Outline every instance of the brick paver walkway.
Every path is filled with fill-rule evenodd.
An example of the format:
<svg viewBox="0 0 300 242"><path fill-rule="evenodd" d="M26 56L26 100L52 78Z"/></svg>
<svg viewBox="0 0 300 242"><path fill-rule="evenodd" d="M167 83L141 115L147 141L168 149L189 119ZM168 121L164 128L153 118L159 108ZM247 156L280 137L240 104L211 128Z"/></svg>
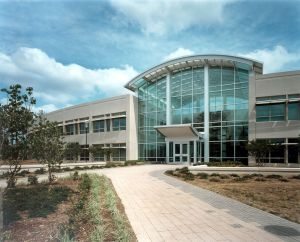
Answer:
<svg viewBox="0 0 300 242"><path fill-rule="evenodd" d="M145 166L140 166L109 169L99 171L111 178L116 190L122 201L131 224L139 241L240 241L300 241L300 225L288 221L235 201L164 175L162 171L175 167L164 165L149 165Z"/></svg>

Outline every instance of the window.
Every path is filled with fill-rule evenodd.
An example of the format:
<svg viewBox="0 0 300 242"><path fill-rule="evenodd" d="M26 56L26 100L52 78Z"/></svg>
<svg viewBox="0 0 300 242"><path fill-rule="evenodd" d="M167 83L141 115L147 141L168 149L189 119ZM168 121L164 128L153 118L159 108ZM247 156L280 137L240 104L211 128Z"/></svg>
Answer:
<svg viewBox="0 0 300 242"><path fill-rule="evenodd" d="M256 120L257 122L276 121L284 121L285 119L285 104L283 103L279 103L277 104L272 104L260 105L256 105Z"/></svg>
<svg viewBox="0 0 300 242"><path fill-rule="evenodd" d="M116 118L112 119L112 130L115 131L126 130L126 118L124 117L120 118Z"/></svg>
<svg viewBox="0 0 300 242"><path fill-rule="evenodd" d="M89 123L84 122L80 122L82 123L79 123L80 134L84 134L89 132Z"/></svg>
<svg viewBox="0 0 300 242"><path fill-rule="evenodd" d="M108 119L106 121L106 131L109 132L110 130L110 121L112 120Z"/></svg>
<svg viewBox="0 0 300 242"><path fill-rule="evenodd" d="M60 134L61 135L63 135L63 126L58 126Z"/></svg>
<svg viewBox="0 0 300 242"><path fill-rule="evenodd" d="M104 121L105 120L96 120L98 121L93 121L93 131L94 133L101 132L105 132Z"/></svg>
<svg viewBox="0 0 300 242"><path fill-rule="evenodd" d="M113 150L112 155L113 161L125 161L126 159L126 145L125 143L122 143L118 144L112 144L112 148Z"/></svg>
<svg viewBox="0 0 300 242"><path fill-rule="evenodd" d="M94 161L105 161L103 149L103 145L93 145L93 149L94 148L97 150L92 154L93 156Z"/></svg>
<svg viewBox="0 0 300 242"><path fill-rule="evenodd" d="M75 133L75 125L74 124L70 124L65 126L66 131L66 135L74 135Z"/></svg>
<svg viewBox="0 0 300 242"><path fill-rule="evenodd" d="M284 95L276 95L278 96L274 96L258 97L257 96L256 101L272 101L281 100L285 100L286 98L286 96Z"/></svg>
<svg viewBox="0 0 300 242"><path fill-rule="evenodd" d="M89 161L89 149L88 151L89 146L87 145L88 146L84 145L81 145L81 149L80 158L81 161Z"/></svg>
<svg viewBox="0 0 300 242"><path fill-rule="evenodd" d="M288 120L300 120L300 102L290 102L292 103L288 103Z"/></svg>

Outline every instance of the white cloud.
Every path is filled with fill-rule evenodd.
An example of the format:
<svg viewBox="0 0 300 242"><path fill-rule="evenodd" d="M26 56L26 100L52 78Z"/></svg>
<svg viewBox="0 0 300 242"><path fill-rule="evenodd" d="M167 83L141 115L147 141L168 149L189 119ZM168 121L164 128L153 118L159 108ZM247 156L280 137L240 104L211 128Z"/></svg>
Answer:
<svg viewBox="0 0 300 242"><path fill-rule="evenodd" d="M279 45L276 45L273 50L268 49L256 50L252 52L245 54L238 54L241 56L254 59L264 63L264 73L270 73L284 70L285 68L284 67L289 65L293 62L300 61L300 53L289 53L283 46Z"/></svg>
<svg viewBox="0 0 300 242"><path fill-rule="evenodd" d="M179 48L175 51L169 54L165 57L162 59L165 61L169 60L174 59L185 56L193 55L194 53L193 51L188 49L182 48L181 47Z"/></svg>
<svg viewBox="0 0 300 242"><path fill-rule="evenodd" d="M48 113L54 111L58 109L58 107L53 104L45 104L47 105L43 105L38 107L35 107L31 110L34 111L32 112L39 113L39 111L44 111L42 112Z"/></svg>
<svg viewBox="0 0 300 242"><path fill-rule="evenodd" d="M5 54L0 52L0 76L1 84L5 87L9 86L14 81L19 83L24 86L32 86L34 89L34 95L38 101L41 100L41 107L48 110L52 110L59 106L64 106L68 103L75 102L79 100L85 101L94 97L102 98L121 94L127 92L123 86L132 78L138 74L136 70L132 67L127 65L120 68L94 69L96 70L89 69L76 64L64 65L58 62L39 49L25 48L21 48L10 55Z"/></svg>
<svg viewBox="0 0 300 242"><path fill-rule="evenodd" d="M223 21L223 10L224 6L233 0L221 1L199 0L146 0L110 0L112 6L122 13L128 18L139 24L143 32L150 34L164 35L169 32L178 32L180 31L196 25L202 25L220 23Z"/></svg>

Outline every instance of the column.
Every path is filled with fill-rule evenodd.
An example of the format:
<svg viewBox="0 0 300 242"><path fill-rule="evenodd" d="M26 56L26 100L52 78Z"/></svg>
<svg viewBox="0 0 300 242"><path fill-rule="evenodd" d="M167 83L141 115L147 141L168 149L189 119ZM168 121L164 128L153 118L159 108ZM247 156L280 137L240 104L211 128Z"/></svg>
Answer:
<svg viewBox="0 0 300 242"><path fill-rule="evenodd" d="M169 141L165 140L166 142L166 160L167 158L166 163L169 163Z"/></svg>
<svg viewBox="0 0 300 242"><path fill-rule="evenodd" d="M166 125L170 125L171 123L171 102L170 85L170 73L168 73L166 77Z"/></svg>
<svg viewBox="0 0 300 242"><path fill-rule="evenodd" d="M204 162L209 162L209 79L208 70L208 66L207 63L204 67Z"/></svg>
<svg viewBox="0 0 300 242"><path fill-rule="evenodd" d="M197 160L198 153L197 155L197 141L196 140L192 141L194 142L194 163L195 165L198 161Z"/></svg>

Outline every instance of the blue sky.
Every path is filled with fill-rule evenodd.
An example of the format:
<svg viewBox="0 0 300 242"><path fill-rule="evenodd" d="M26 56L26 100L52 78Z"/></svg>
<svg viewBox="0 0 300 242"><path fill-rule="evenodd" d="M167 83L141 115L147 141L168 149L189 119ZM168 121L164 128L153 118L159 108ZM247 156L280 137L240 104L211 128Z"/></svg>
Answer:
<svg viewBox="0 0 300 242"><path fill-rule="evenodd" d="M7 87L15 82L25 86L32 86L38 101L36 109L42 109L47 112L64 107L130 92L123 88L125 83L138 74L153 66L170 59L193 54L226 54L248 57L264 63L264 73L293 70L300 70L300 0L246 1L238 0L134 0L67 0L63 1L53 0L25 0L21 1L0 0L0 88ZM0 97L3 103L3 96Z"/></svg>

